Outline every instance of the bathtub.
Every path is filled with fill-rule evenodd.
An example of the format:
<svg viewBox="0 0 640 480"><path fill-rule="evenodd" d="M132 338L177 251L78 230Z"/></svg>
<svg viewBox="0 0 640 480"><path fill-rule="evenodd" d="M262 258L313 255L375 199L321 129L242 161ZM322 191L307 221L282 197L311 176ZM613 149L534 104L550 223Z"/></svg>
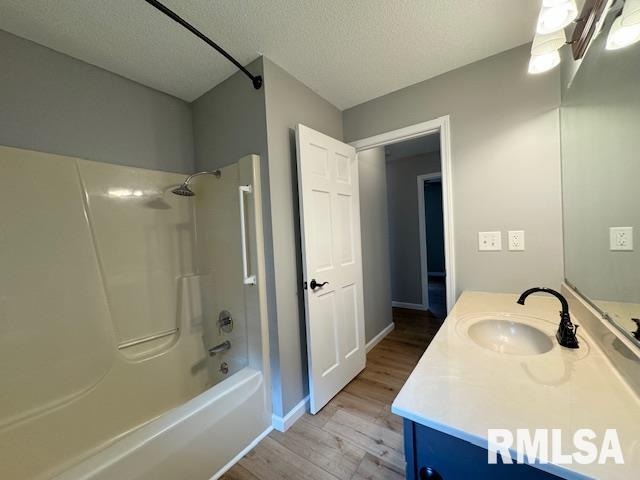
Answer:
<svg viewBox="0 0 640 480"><path fill-rule="evenodd" d="M54 478L56 480L162 480L217 479L271 430L270 421L263 412L266 392L262 372L247 367L212 388L155 420L133 431L98 453ZM250 444L246 443L246 438L255 438Z"/></svg>
<svg viewBox="0 0 640 480"><path fill-rule="evenodd" d="M185 175L119 166L0 146L0 167L10 174L0 180L0 211L12 233L3 237L3 266L0 277L0 478L11 480L143 479L200 480L216 478L271 427L267 310L262 227L259 158L253 154L223 168L220 178L207 177L193 185L195 197L177 197L170 191ZM36 193L15 210L10 202L9 180L33 185Z"/></svg>

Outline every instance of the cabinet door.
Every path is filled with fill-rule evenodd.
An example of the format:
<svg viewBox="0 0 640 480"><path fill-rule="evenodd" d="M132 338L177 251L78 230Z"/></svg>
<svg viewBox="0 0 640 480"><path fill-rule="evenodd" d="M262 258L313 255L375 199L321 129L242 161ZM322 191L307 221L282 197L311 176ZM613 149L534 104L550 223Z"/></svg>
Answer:
<svg viewBox="0 0 640 480"><path fill-rule="evenodd" d="M405 445L407 464L407 478L411 480L455 480L459 479L472 480L478 479L509 480L516 478L520 480L556 480L560 478L526 464L487 464L487 450L460 439L433 429L405 420Z"/></svg>

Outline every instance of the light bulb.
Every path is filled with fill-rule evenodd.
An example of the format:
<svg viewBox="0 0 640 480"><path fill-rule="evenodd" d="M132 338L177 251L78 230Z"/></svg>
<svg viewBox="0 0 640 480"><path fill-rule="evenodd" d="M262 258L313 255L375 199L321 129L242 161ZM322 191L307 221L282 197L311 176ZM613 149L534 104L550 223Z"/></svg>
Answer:
<svg viewBox="0 0 640 480"><path fill-rule="evenodd" d="M550 70L557 66L560 62L560 56L559 51L555 50L550 52L539 55L532 55L530 59L528 70L529 74L539 74Z"/></svg>
<svg viewBox="0 0 640 480"><path fill-rule="evenodd" d="M566 44L566 36L564 30L560 30L546 35L536 34L532 43L531 52L532 55L541 55L552 52L559 49Z"/></svg>
<svg viewBox="0 0 640 480"><path fill-rule="evenodd" d="M622 13L621 18L621 25L624 27L629 27L640 24L640 0L626 0Z"/></svg>
<svg viewBox="0 0 640 480"><path fill-rule="evenodd" d="M618 17L612 24L607 40L606 49L609 50L617 50L631 45L639 41L640 41L640 24L629 26L622 26L622 17Z"/></svg>
<svg viewBox="0 0 640 480"><path fill-rule="evenodd" d="M578 11L575 0L567 0L563 1L554 1L548 4L544 3L538 18L537 29L537 33L542 34L548 34L563 29L573 21L577 17Z"/></svg>

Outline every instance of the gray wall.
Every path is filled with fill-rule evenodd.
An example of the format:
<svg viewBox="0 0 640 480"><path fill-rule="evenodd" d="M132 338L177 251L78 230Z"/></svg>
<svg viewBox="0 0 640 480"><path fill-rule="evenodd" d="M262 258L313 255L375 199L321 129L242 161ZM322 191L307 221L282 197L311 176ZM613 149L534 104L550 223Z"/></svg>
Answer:
<svg viewBox="0 0 640 480"><path fill-rule="evenodd" d="M272 251L271 214L269 199L269 169L265 101L265 89L255 90L243 72L237 72L193 102L193 118L195 145L195 164L197 170L210 170L234 163L248 154L258 154L261 159L261 168L262 200L267 281L268 309L269 318L275 318L274 268ZM263 61L262 56L245 67L255 75L263 75Z"/></svg>
<svg viewBox="0 0 640 480"><path fill-rule="evenodd" d="M213 169L234 163L248 154L259 154L263 160L263 166L267 167L267 145L265 95L265 89L255 90L250 81L242 72L237 72L193 102L193 116L195 147L195 161L198 169ZM259 58L245 67L255 75L263 75L263 59Z"/></svg>
<svg viewBox="0 0 640 480"><path fill-rule="evenodd" d="M190 105L183 101L126 79L117 75L0 30L0 144L10 146L123 165L178 172L190 172L194 166L192 119Z"/></svg>
<svg viewBox="0 0 640 480"><path fill-rule="evenodd" d="M264 58L265 89L269 159L269 169L275 272L275 282L277 313L277 331L270 331L272 346L272 362L279 365L279 376L275 379L273 392L274 414L279 415L286 414L308 394L308 388L305 322L302 283L302 273L298 208L295 137L294 127L299 123L338 139L342 139L342 116L340 111L272 62Z"/></svg>
<svg viewBox="0 0 640 480"><path fill-rule="evenodd" d="M365 330L366 342L370 341L392 322L391 293L390 253L389 242L389 226L387 210L387 184L384 146L363 151L358 153L359 190L361 209L361 225Z"/></svg>
<svg viewBox="0 0 640 480"><path fill-rule="evenodd" d="M517 292L536 284L558 287L563 277L559 126L560 81L558 69L543 75L528 75L529 44L519 47L351 108L344 112L344 131L346 141L352 141L450 114L453 170L453 201L456 255L457 295L464 290ZM477 234L480 230L526 230L526 252L478 252ZM506 246L506 232L502 240Z"/></svg>
<svg viewBox="0 0 640 480"><path fill-rule="evenodd" d="M418 175L441 172L440 152L432 152L427 154L404 158L387 162L387 189L391 268L392 301L414 304L422 304L421 260L420 253L419 214L417 183Z"/></svg>
<svg viewBox="0 0 640 480"><path fill-rule="evenodd" d="M267 287L267 303L270 341L271 375L272 386L280 384L280 366L277 359L278 341L274 255L270 195L270 170L269 151L267 141L267 123L265 97L267 88L255 90L243 72L237 72L193 102L195 142L195 161L198 170L215 169L235 162L247 154L258 154L261 160L261 168L262 202L265 250L265 260ZM260 57L245 67L255 75L264 75L264 58ZM275 393L273 409L281 409L280 402L275 403Z"/></svg>
<svg viewBox="0 0 640 480"><path fill-rule="evenodd" d="M592 300L602 300L640 304L640 249L638 240L640 233L640 213L638 198L640 135L640 96L638 89L640 74L640 49L637 45L614 52L605 50L606 31L595 39L568 89L563 92L562 111L562 143L566 278ZM634 227L634 251L610 251L609 227ZM572 69L566 67L562 84L567 85ZM629 322L628 330L634 326Z"/></svg>

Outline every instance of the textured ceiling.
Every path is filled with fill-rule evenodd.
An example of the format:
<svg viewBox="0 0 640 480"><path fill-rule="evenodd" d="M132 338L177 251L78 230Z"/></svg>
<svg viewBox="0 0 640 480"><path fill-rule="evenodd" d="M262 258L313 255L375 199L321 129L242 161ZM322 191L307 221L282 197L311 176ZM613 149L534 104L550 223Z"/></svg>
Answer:
<svg viewBox="0 0 640 480"><path fill-rule="evenodd" d="M339 108L346 108L530 41L533 36L539 0L170 0L163 2L228 50L245 65L262 53ZM188 101L194 100L234 72L235 68L209 47L141 0L0 0L0 28Z"/></svg>

